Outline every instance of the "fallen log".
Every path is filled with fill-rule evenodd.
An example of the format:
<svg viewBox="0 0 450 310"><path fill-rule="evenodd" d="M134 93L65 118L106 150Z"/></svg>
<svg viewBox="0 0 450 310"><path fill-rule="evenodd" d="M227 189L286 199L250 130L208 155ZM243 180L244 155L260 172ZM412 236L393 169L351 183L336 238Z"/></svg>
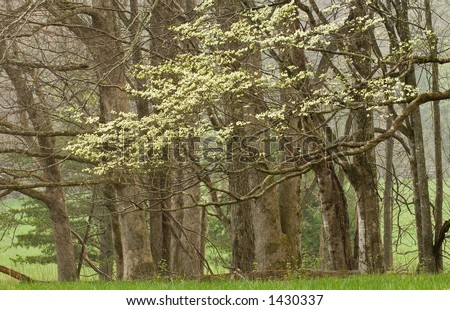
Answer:
<svg viewBox="0 0 450 310"><path fill-rule="evenodd" d="M18 280L22 282L36 282L36 281L29 277L19 272L4 266L0 265L0 272Z"/></svg>

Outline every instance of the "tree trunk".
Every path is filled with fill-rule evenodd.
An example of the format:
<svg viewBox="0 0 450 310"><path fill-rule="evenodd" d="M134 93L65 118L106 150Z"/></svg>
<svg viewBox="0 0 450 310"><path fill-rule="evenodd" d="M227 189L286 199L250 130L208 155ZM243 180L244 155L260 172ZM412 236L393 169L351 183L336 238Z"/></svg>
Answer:
<svg viewBox="0 0 450 310"><path fill-rule="evenodd" d="M357 195L358 245L359 243L358 264L358 270L365 273L384 272L384 265L382 252L380 226L380 213L376 185L375 154L374 150L371 150L366 153L355 155L352 167L347 175L355 190ZM355 121L354 135L356 141L369 141L374 136L373 121L373 114L362 109L355 111L354 123Z"/></svg>
<svg viewBox="0 0 450 310"><path fill-rule="evenodd" d="M117 202L122 235L121 235L123 255L123 278L129 280L137 280L148 279L152 277L155 270L150 246L149 233L148 235L145 206L141 203L142 197L137 186L133 184L135 180L133 177L128 177L126 181L123 177L122 179L126 184L117 184L116 187L119 201Z"/></svg>
<svg viewBox="0 0 450 310"><path fill-rule="evenodd" d="M435 244L438 239L443 223L442 207L443 205L443 171L442 148L442 141L440 109L440 101L433 101L433 108L434 145L435 159L435 172L436 188L434 208L435 236ZM438 40L434 32L432 16L431 4L429 0L424 0L426 20L426 27L429 32L428 39L430 53L431 58L438 58ZM440 91L439 82L439 68L437 63L431 63L431 91L436 92ZM443 270L443 264L442 249L440 248L434 253L435 257L435 262L437 270Z"/></svg>
<svg viewBox="0 0 450 310"><path fill-rule="evenodd" d="M58 275L58 281L72 281L77 280L75 260L74 257L74 252L71 235L70 225L64 195L62 188L54 187L56 188L47 188L46 192L52 200L47 204L52 222L53 236L55 244Z"/></svg>
<svg viewBox="0 0 450 310"><path fill-rule="evenodd" d="M108 122L114 120L117 112L131 112L131 103L128 96L124 89L127 82L124 61L125 54L122 44L116 38L120 37L120 30L117 22L117 18L112 1L104 0L97 0L93 2L96 7L106 8L102 10L97 10L92 15L92 33L86 33L86 29L75 27L71 29L86 45L95 61L98 65L97 70L99 78L100 108L100 117L102 122ZM121 184L115 184L117 195L117 209L119 213L119 218L123 255L123 273L124 279L144 279L152 277L154 273L154 268L145 213L145 207L140 201L143 197L136 184L137 178L126 173L121 177ZM73 25L85 23L80 19L72 20ZM115 179L116 175L110 176Z"/></svg>
<svg viewBox="0 0 450 310"><path fill-rule="evenodd" d="M393 224L393 172L394 174L393 165L393 160L394 142L392 138L386 141L385 152L386 161L385 164L385 176L384 193L383 197L384 201L384 234L383 238L384 248L384 254L385 270L392 270L393 266L392 236ZM387 121L386 127L390 128L392 124L392 119L390 116Z"/></svg>
<svg viewBox="0 0 450 310"><path fill-rule="evenodd" d="M372 149L364 153L353 156L352 167L347 167L348 171L347 176L356 192L357 196L358 246L359 244L358 263L358 268L360 272L366 272L371 273L384 271L384 265L382 251L380 224L380 213L376 185L377 185L375 149ZM370 58L372 51L372 44L377 44L371 40L371 34L372 28L349 36L349 50L356 51L364 57L358 56L352 56L352 63L359 75L365 78L369 78L372 70ZM370 141L374 136L373 111L363 108L354 111L353 128L353 137L356 142L361 142ZM369 10L365 1L355 1L355 7L350 10L349 21L359 18L363 18L369 14ZM357 74L354 78L359 82L360 78ZM360 101L365 101L361 97Z"/></svg>
<svg viewBox="0 0 450 310"><path fill-rule="evenodd" d="M180 271L176 265L183 260L179 257L180 250L176 248L179 244L176 240L172 240L173 232L177 225L171 221L171 217L168 213L172 206L174 199L169 199L172 182L177 182L176 178L171 178L178 173L174 173L170 172L170 168L163 167L149 174L149 178L152 185L152 190L149 194L152 208L150 215L150 231L153 257L159 266L159 271L164 273L170 270L163 270L167 268L175 272L180 272L184 274L184 267ZM186 12L191 11L190 8L192 0L161 0L156 3L150 19L150 24L152 28L150 42L153 53L151 60L152 65L158 65L163 61L174 58L180 46L176 40L173 32L169 28L186 20ZM148 114L153 113L157 113L157 102L151 102L149 108L143 104L142 98L138 97L138 107L144 106ZM183 211L176 211L176 217L183 221ZM178 207L183 204L182 199L177 202ZM172 165L167 166L176 166L176 164ZM198 269L194 273L198 273Z"/></svg>
<svg viewBox="0 0 450 310"><path fill-rule="evenodd" d="M100 224L100 228L103 233L102 233L100 237L99 248L99 268L107 277L102 274L100 276L100 280L108 280L113 278L114 270L114 250L113 237L112 226L111 215L107 214L105 215L101 215Z"/></svg>
<svg viewBox="0 0 450 310"><path fill-rule="evenodd" d="M295 269L301 267L301 230L300 228L302 217L300 190L301 182L301 177L299 176L287 180L278 186L278 196L280 212L281 229L283 234L288 238L290 259L292 266L290 267Z"/></svg>
<svg viewBox="0 0 450 310"><path fill-rule="evenodd" d="M347 203L344 192L331 164L323 163L313 167L316 176L321 204L321 210L323 221L324 230L327 242L331 266L333 270L351 270L353 267L353 263L350 238L349 229L349 223Z"/></svg>
<svg viewBox="0 0 450 310"><path fill-rule="evenodd" d="M113 247L114 251L116 272L116 277L118 280L122 280L124 275L124 261L122 239L122 231L119 214L116 202L117 200L117 193L114 185L110 184L103 187L102 192L104 196L104 200L105 210L109 212L111 224Z"/></svg>
<svg viewBox="0 0 450 310"><path fill-rule="evenodd" d="M73 281L77 280L76 266L68 213L65 198L65 194L63 188L57 185L45 188L45 195L41 200L45 203L48 208L52 222L53 233L54 237L59 281ZM36 100L30 88L27 83L25 75L19 69L9 66L3 66L6 72L14 85L20 106L25 110L30 121L37 132L41 131L52 132L53 126L51 122L50 115L43 96ZM54 157L56 145L55 137L37 137L37 143L42 154L48 155L39 161L45 181L57 183L60 183L62 178L59 163ZM39 98L39 92L35 93ZM4 50L2 45L0 50Z"/></svg>
<svg viewBox="0 0 450 310"><path fill-rule="evenodd" d="M422 126L420 107L411 114L409 119L410 125L408 136L409 143L412 154L410 160L413 179L414 199L419 256L419 270L430 272L436 272L436 266L433 253L433 240L430 201L429 199L428 184ZM411 38L409 19L408 13L410 5L408 0L398 0L396 14L397 12L398 22L397 29L399 37L402 42L409 42ZM417 87L417 83L414 65L411 69L403 68L408 70L405 76L405 84L413 87Z"/></svg>
<svg viewBox="0 0 450 310"><path fill-rule="evenodd" d="M255 241L252 217L252 202L247 200L231 206L231 238L232 260L232 269L245 273L253 271L253 265L255 258ZM240 172L236 173L231 172L228 177L229 187L230 192L231 192L237 196L244 196L250 192L249 179L249 170L240 171L246 166L242 163L235 163L231 169Z"/></svg>
<svg viewBox="0 0 450 310"><path fill-rule="evenodd" d="M429 198L428 179L426 164L425 153L423 138L422 125L420 108L419 108L413 112L411 118L412 127L414 131L414 151L416 159L416 167L413 168L418 170L417 171L418 182L417 187L419 191L421 224L423 255L423 259L422 266L419 266L419 270L423 268L424 272L436 272L437 270L433 250L433 232L431 212L431 207Z"/></svg>
<svg viewBox="0 0 450 310"><path fill-rule="evenodd" d="M169 226L171 221L166 212L169 212L171 201L168 197L169 195L169 177L165 168L161 168L149 174L148 178L151 183L151 189L148 194L150 198L150 212L149 216L150 224L150 235L153 258L157 266L160 273L164 273L168 272L167 267L171 259L170 247L172 234Z"/></svg>
<svg viewBox="0 0 450 310"><path fill-rule="evenodd" d="M173 224L173 228L176 232L176 236L171 239L172 244L170 269L174 274L191 277L202 276L205 262L205 244L204 240L205 222L205 212L204 208L194 206L200 201L200 188L195 179L193 181L184 179L187 175L185 170L184 172L181 167L177 171L177 177L174 181L179 184L177 188L178 189L173 206L175 209L182 208L174 212L175 223Z"/></svg>
<svg viewBox="0 0 450 310"><path fill-rule="evenodd" d="M258 271L263 271L285 269L290 261L289 245L289 241L286 235L282 233L281 225L279 204L276 186L265 191L261 197L255 200L252 209L252 215L255 238L255 254ZM274 182L274 176L267 176L260 172L253 171L250 176L252 188L260 186L263 182L268 185Z"/></svg>

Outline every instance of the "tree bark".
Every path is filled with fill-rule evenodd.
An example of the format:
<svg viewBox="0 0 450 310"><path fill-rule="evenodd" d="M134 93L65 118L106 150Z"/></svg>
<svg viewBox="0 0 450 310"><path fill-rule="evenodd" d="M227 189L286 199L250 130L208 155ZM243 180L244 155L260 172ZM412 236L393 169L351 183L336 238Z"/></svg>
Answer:
<svg viewBox="0 0 450 310"><path fill-rule="evenodd" d="M393 226L393 175L394 171L393 166L393 161L394 143L393 138L386 140L385 151L385 155L386 159L385 164L385 179L383 200L384 204L383 226L384 226L383 238L384 256L385 270L392 270L393 266L392 236ZM392 117L389 117L386 124L386 128L390 128L392 124Z"/></svg>
<svg viewBox="0 0 450 310"><path fill-rule="evenodd" d="M58 275L58 281L76 281L77 277L74 251L64 191L62 187L56 186L54 187L47 187L45 190L44 202L48 208L52 223L53 235L55 244ZM50 118L48 108L44 102L40 102L35 99L31 90L27 83L26 78L19 69L9 66L4 66L4 68L14 86L18 98L19 104L26 112L29 119L35 131L46 131L51 132L53 128ZM56 148L56 144L55 137L37 137L37 143L41 152L48 155L39 161L45 180L56 184L60 183L62 178L59 163L54 156ZM2 45L0 50L4 50Z"/></svg>
<svg viewBox="0 0 450 310"><path fill-rule="evenodd" d="M369 273L380 272L384 272L384 266L381 239L380 224L380 212L379 208L376 184L377 184L375 150L371 149L364 153L355 155L352 163L348 170L347 176L356 192L357 196L358 245L359 249L358 258L358 268L360 272ZM371 70L371 63L370 59L372 50L372 44L376 44L376 42L371 42L371 29L349 35L349 49L367 57L353 56L351 63L362 78L370 78ZM356 142L362 142L369 141L374 138L373 111L363 108L353 111L353 137ZM350 14L347 20L352 21L370 14L367 4L363 1L355 1L355 7L350 10ZM355 78L358 82L360 78L357 75ZM356 90L358 93L360 87L356 86Z"/></svg>
<svg viewBox="0 0 450 310"><path fill-rule="evenodd" d="M301 181L301 175L287 180L278 186L278 198L279 202L281 227L282 232L287 238L289 246L288 252L290 255L291 268L295 269L300 267L302 258L301 249L301 231L300 227L302 218L302 211L300 191Z"/></svg>
<svg viewBox="0 0 450 310"><path fill-rule="evenodd" d="M353 269L353 261L349 230L349 223L347 202L341 185L334 171L332 164L322 163L313 167L316 176L321 204L321 210L323 221L324 230L327 242L331 266L332 270L349 270Z"/></svg>
<svg viewBox="0 0 450 310"><path fill-rule="evenodd" d="M105 0L94 0L89 12L93 24L89 25L77 15L71 15L64 20L72 27L68 27L88 49L97 68L100 100L99 111L100 121L104 123L114 120L117 112L131 112L131 103L124 89L127 82L125 64L125 54L122 44L118 39L121 35L121 31L119 27L113 1ZM114 184L117 195L117 209L119 213L119 218L123 257L123 271L124 279L143 279L152 277L154 270L144 207L138 200L142 199L136 184L137 179L132 175L126 173L119 178L126 183ZM47 3L48 10L57 18L63 18L64 14L74 8L64 3ZM112 180L118 175L111 175Z"/></svg>
<svg viewBox="0 0 450 310"><path fill-rule="evenodd" d="M384 272L384 266L381 243L380 222L380 215L376 185L375 154L373 149L368 152L354 156L354 160L351 168L348 168L347 176L355 190L357 195L358 246L359 251L358 256L358 270L365 273ZM365 110L356 110L354 120L355 124L354 131L355 141L367 141L373 138L373 114L369 113Z"/></svg>
<svg viewBox="0 0 450 310"><path fill-rule="evenodd" d="M429 198L428 179L426 164L423 136L420 107L411 114L411 121L414 132L414 149L416 160L416 167L412 167L417 170L417 186L420 205L421 226L423 254L423 259L422 266L419 266L419 270L423 268L424 272L436 272L437 270L434 257L433 248L433 232L431 212L431 207Z"/></svg>
<svg viewBox="0 0 450 310"><path fill-rule="evenodd" d="M286 235L282 233L277 187L273 187L265 192L261 197L254 201L252 208L252 215L255 238L255 254L258 271L266 271L271 270L286 269L287 265L290 261L289 245L289 241ZM274 177L256 171L250 174L250 183L253 188L260 186L263 182L268 185L274 182Z"/></svg>
<svg viewBox="0 0 450 310"><path fill-rule="evenodd" d="M435 235L435 245L438 240L441 228L443 224L443 163L442 154L442 143L441 120L440 105L440 101L433 101L433 108L434 145L435 161L435 178L436 184L434 209ZM428 36L428 40L430 52L430 57L434 58L438 58L438 40L434 32L432 16L431 4L429 0L425 0L424 4L426 19L426 27L429 32ZM438 63L431 63L431 91L436 92L440 91L439 80L439 70ZM439 249L435 254L435 261L437 270L442 271L444 267L443 264L442 248L440 246Z"/></svg>
<svg viewBox="0 0 450 310"><path fill-rule="evenodd" d="M129 280L137 280L148 279L152 277L155 271L151 250L149 236L147 228L146 214L145 207L142 203L142 194L134 183L136 178L127 176L127 179L122 178L124 183L116 185L117 192L119 200L117 203L121 228L121 235L123 254L123 265L124 269L123 278Z"/></svg>
<svg viewBox="0 0 450 310"><path fill-rule="evenodd" d="M187 175L186 171L179 169L177 172L176 182L180 184L179 191L176 195L173 207L182 209L174 212L174 217L176 221L173 225L176 232L176 237L171 239L172 244L171 255L171 262L170 267L173 274L191 277L195 277L203 275L205 260L205 244L204 240L205 220L205 212L204 208L196 206L200 199L200 188L198 183L194 179L194 183L190 183L189 181L184 179Z"/></svg>
<svg viewBox="0 0 450 310"><path fill-rule="evenodd" d="M103 186L102 191L104 198L104 206L105 210L109 213L111 224L112 236L112 240L115 259L116 277L118 280L122 280L124 275L124 260L122 238L122 231L119 214L116 202L117 200L117 193L114 185L111 184Z"/></svg>
<svg viewBox="0 0 450 310"><path fill-rule="evenodd" d="M177 241L172 239L172 232L175 228L176 224L172 222L168 213L172 206L174 200L169 198L171 194L172 183L177 182L176 178L171 178L177 173L169 171L173 168L161 167L149 174L149 178L152 189L149 195L152 208L150 215L150 230L153 258L160 268L159 272L164 272L170 271L161 269L168 268L177 273L177 267L173 265L181 259L176 257L180 252L176 249ZM150 60L153 65L159 65L162 61L174 58L177 52L180 48L170 27L185 21L187 7L192 0L161 0L156 2L150 20L150 24L152 28L150 45L154 54ZM146 115L153 113L157 113L157 102L151 102L146 105L142 102L142 98L138 98L138 107L145 107ZM184 211L176 212L180 217ZM180 200L178 206L183 205Z"/></svg>
<svg viewBox="0 0 450 310"><path fill-rule="evenodd" d="M253 264L255 260L255 239L252 218L252 201L247 200L231 206L231 238L232 260L232 269L245 273L251 272L253 269ZM234 163L231 169L237 171L242 171L238 173L231 172L228 177L229 187L230 192L238 196L244 196L250 192L249 177L249 170L245 170L245 163Z"/></svg>

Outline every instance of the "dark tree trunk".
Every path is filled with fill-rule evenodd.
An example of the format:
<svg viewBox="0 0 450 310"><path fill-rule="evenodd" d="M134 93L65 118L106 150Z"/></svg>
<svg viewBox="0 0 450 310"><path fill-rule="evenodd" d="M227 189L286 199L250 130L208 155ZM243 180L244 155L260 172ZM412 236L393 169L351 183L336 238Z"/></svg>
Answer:
<svg viewBox="0 0 450 310"><path fill-rule="evenodd" d="M104 202L105 208L110 215L111 227L112 238L115 260L116 273L116 277L119 281L123 279L124 271L124 261L122 241L122 232L119 215L116 202L117 200L117 195L115 187L111 184L112 185L105 185L102 190L104 197Z"/></svg>

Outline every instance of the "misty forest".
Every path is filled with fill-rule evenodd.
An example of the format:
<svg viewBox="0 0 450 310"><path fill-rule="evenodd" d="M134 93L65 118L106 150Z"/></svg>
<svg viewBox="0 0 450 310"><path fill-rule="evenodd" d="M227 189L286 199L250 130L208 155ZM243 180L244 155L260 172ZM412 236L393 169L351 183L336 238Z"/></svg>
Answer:
<svg viewBox="0 0 450 310"><path fill-rule="evenodd" d="M68 281L109 280L195 279L220 276L236 280L311 275L410 273L444 273L450 271L449 234L450 222L450 105L450 0L0 0L0 271L3 279ZM45 278L46 272L31 273L29 266L54 270L54 278Z"/></svg>

